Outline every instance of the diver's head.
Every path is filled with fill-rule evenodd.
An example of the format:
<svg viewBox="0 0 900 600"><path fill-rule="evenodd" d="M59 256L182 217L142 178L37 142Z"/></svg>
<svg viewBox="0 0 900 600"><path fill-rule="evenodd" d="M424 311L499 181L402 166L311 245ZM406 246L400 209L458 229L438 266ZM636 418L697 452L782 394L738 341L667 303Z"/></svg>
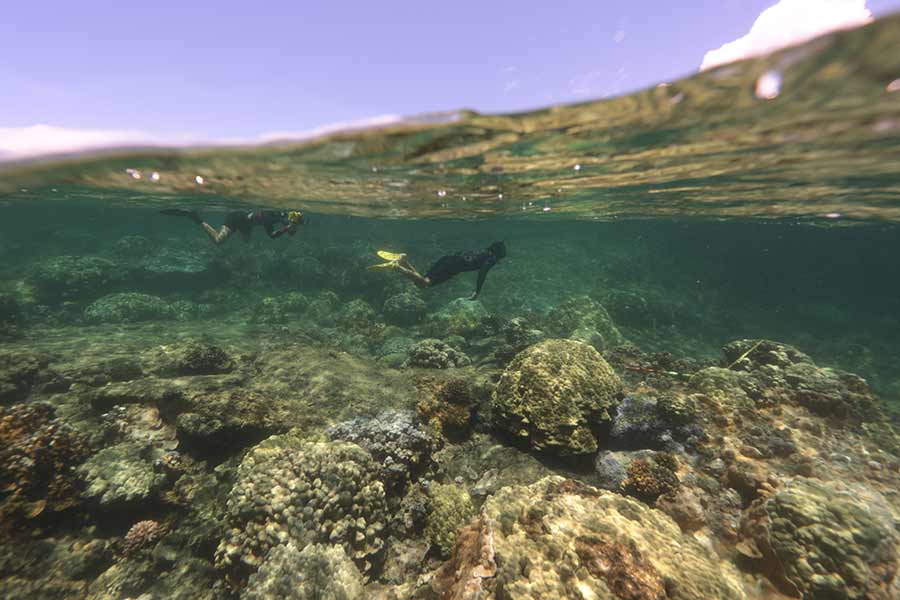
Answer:
<svg viewBox="0 0 900 600"><path fill-rule="evenodd" d="M305 225L308 219L305 214L300 211L289 211L287 216L289 224L294 226L299 225Z"/></svg>
<svg viewBox="0 0 900 600"><path fill-rule="evenodd" d="M499 260L505 258L507 254L505 243L502 241L494 241L487 249Z"/></svg>

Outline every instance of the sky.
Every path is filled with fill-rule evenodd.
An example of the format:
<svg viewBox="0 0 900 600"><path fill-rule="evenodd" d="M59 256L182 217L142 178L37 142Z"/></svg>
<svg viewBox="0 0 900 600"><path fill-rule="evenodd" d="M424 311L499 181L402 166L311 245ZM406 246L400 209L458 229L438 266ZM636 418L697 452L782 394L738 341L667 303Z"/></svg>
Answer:
<svg viewBox="0 0 900 600"><path fill-rule="evenodd" d="M264 140L334 125L388 121L395 116L468 108L484 112L506 112L617 95L691 74L704 67L789 43L829 29L857 24L900 10L900 0L516 0L456 0L449 2L406 0L307 2L300 1L160 0L152 3L88 0L76 2L35 0L6 3L0 26L0 160L81 147L145 140L158 143L225 142Z"/></svg>

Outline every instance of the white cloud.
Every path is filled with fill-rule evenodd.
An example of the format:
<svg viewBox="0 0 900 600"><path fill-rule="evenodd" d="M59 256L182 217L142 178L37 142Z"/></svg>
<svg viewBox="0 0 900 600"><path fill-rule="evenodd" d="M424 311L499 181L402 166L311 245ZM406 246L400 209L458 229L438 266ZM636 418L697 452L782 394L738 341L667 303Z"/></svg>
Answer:
<svg viewBox="0 0 900 600"><path fill-rule="evenodd" d="M175 135L158 135L138 130L92 129L69 128L43 124L21 127L0 127L0 161L19 160L53 155L127 147L156 146L170 146L239 145L306 140L341 131L349 131L374 127L381 127L404 121L401 117L394 115L382 115L376 117L331 124L304 131L269 132L250 138L234 138L212 139L203 136Z"/></svg>
<svg viewBox="0 0 900 600"><path fill-rule="evenodd" d="M699 70L706 69L749 57L767 53L786 46L797 44L831 31L859 26L872 21L872 13L866 6L866 0L781 0L761 13L747 34L705 54Z"/></svg>
<svg viewBox="0 0 900 600"><path fill-rule="evenodd" d="M184 140L168 140L137 130L114 130L66 128L43 124L22 127L0 127L0 159L8 160L30 158L43 155L68 153L86 150L115 147L153 145L184 142Z"/></svg>

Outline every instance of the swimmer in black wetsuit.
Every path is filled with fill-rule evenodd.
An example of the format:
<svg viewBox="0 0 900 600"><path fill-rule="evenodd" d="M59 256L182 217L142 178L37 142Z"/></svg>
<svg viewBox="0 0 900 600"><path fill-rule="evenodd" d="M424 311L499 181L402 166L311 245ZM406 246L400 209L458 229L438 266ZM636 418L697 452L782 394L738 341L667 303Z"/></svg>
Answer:
<svg viewBox="0 0 900 600"><path fill-rule="evenodd" d="M431 287L446 282L460 273L470 271L478 271L476 289L470 299L475 300L480 294L488 271L502 259L506 257L506 248L503 241L495 241L487 248L481 251L465 251L441 257L431 266L424 276L420 274L404 254L397 254L384 251L377 252L378 256L388 261L378 265L372 265L371 269L390 268L399 271L416 285L421 288Z"/></svg>
<svg viewBox="0 0 900 600"><path fill-rule="evenodd" d="M286 233L292 236L296 233L297 226L307 223L307 217L299 211L273 211L269 210L247 211L232 211L226 214L224 223L218 231L203 220L197 211L185 209L165 209L159 212L167 215L186 217L199 224L214 243L218 245L226 240L236 231L240 233L244 241L249 240L253 226L257 225L262 226L270 238L275 239Z"/></svg>

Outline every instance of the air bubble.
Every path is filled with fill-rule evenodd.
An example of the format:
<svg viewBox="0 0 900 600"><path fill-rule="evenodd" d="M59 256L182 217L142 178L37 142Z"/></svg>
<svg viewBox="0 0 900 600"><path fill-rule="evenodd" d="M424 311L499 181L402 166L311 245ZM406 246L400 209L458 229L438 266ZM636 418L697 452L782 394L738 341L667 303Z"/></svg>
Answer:
<svg viewBox="0 0 900 600"><path fill-rule="evenodd" d="M580 164L576 164L573 166L573 170L575 171L579 171L581 170L581 166Z"/></svg>
<svg viewBox="0 0 900 600"><path fill-rule="evenodd" d="M437 193L438 197L445 197L447 193L446 190L440 189L442 190L438 190Z"/></svg>
<svg viewBox="0 0 900 600"><path fill-rule="evenodd" d="M195 175L195 182L200 185L203 185L205 180L204 179L201 175L197 175L196 177Z"/></svg>
<svg viewBox="0 0 900 600"><path fill-rule="evenodd" d="M151 180L155 182L160 180L160 175L159 173L154 171L154 172L151 173L150 178Z"/></svg>

